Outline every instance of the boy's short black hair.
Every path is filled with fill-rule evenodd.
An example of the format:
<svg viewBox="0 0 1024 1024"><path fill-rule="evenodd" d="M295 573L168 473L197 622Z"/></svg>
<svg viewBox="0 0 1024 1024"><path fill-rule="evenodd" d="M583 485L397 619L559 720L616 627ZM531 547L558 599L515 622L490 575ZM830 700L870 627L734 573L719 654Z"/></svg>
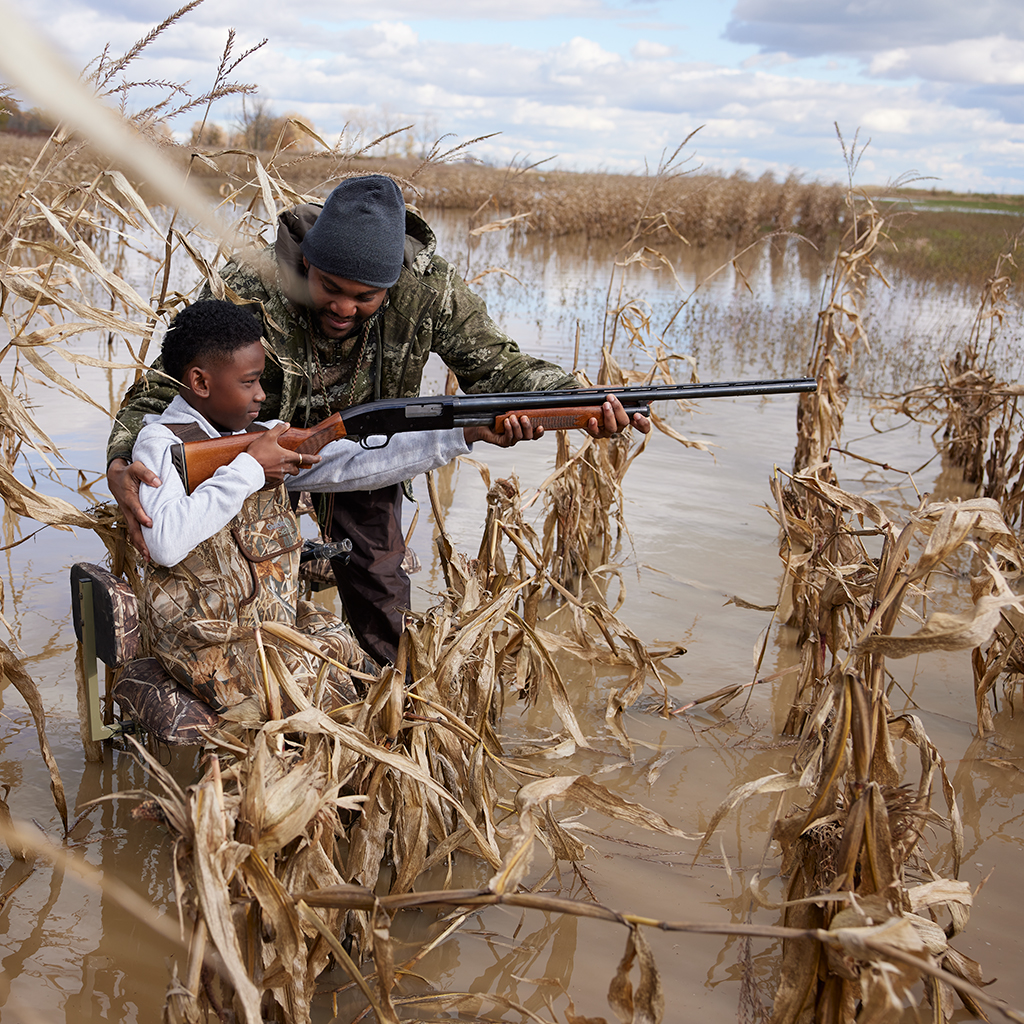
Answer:
<svg viewBox="0 0 1024 1024"><path fill-rule="evenodd" d="M247 307L239 306L224 300L202 300L194 303L180 311L172 321L162 342L161 355L164 371L181 383L187 366L205 356L217 361L229 358L233 352L262 338L262 324Z"/></svg>

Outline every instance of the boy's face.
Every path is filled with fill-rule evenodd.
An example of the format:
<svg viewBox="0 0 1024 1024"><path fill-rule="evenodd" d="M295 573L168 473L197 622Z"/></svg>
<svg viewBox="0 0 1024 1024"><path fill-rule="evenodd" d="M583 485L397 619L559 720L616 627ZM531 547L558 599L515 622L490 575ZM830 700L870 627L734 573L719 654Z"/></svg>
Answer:
<svg viewBox="0 0 1024 1024"><path fill-rule="evenodd" d="M258 340L235 350L229 358L190 366L186 374L192 392L185 399L218 429L229 431L245 430L258 417L265 394L259 382L265 365L265 355L262 341Z"/></svg>

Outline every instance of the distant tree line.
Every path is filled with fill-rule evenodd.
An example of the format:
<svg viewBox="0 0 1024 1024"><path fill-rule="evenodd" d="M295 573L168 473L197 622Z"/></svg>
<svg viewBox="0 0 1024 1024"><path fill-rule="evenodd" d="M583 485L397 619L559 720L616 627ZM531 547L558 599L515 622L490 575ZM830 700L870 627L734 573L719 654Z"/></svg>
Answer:
<svg viewBox="0 0 1024 1024"><path fill-rule="evenodd" d="M311 151L317 144L307 131L315 131L313 123L303 115L293 112L287 112L279 116L274 114L267 100L257 98L243 101L242 110L235 123L229 127L210 121L197 121L192 125L190 143L193 147L212 148L241 148L257 151L271 150L280 144L280 148L295 151Z"/></svg>
<svg viewBox="0 0 1024 1024"><path fill-rule="evenodd" d="M55 123L45 112L38 108L33 108L23 111L17 101L8 94L0 96L0 131L9 132L25 135L49 135L55 127Z"/></svg>

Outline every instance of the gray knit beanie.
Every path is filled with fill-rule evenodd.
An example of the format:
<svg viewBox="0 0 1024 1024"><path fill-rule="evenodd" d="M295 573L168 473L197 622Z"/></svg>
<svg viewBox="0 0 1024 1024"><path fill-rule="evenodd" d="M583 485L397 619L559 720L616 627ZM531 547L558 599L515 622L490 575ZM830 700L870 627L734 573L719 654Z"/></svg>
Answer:
<svg viewBox="0 0 1024 1024"><path fill-rule="evenodd" d="M380 175L346 178L330 194L316 220L301 242L301 252L310 263L322 272L377 288L389 288L398 280L403 262L405 239L405 206L401 191L392 179Z"/></svg>

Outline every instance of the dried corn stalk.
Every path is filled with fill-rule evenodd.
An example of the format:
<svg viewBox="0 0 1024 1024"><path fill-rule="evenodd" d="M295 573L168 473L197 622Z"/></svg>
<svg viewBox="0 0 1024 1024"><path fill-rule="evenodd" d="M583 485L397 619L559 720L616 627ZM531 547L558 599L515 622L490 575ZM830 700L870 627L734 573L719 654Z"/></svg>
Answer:
<svg viewBox="0 0 1024 1024"><path fill-rule="evenodd" d="M799 395L797 418L797 446L794 458L794 472L800 472L828 461L831 448L839 441L848 395L846 380L846 364L859 344L868 345L861 312L869 280L873 275L885 280L874 264L873 256L883 232L885 221L868 196L855 194L852 187L847 194L848 226L834 263L830 281L830 296L818 316L814 350L809 362L807 375L818 380L817 392Z"/></svg>
<svg viewBox="0 0 1024 1024"><path fill-rule="evenodd" d="M332 957L347 968L380 1019L395 1020L393 952L388 938L390 922L372 893L411 894L418 877L460 853L483 860L494 874L487 891L513 894L532 869L538 842L552 862L580 860L587 848L559 824L551 805L565 800L632 824L679 836L684 835L657 814L622 799L586 777L549 778L526 763L506 757L494 729L495 709L515 658L507 648L531 646L552 677L532 666L528 680L546 695L579 745L590 745L572 711L542 637L511 609L517 590L505 587L495 596L480 590L467 572L464 594L474 603L425 615L406 635L397 666L370 685L364 701L328 714L304 696L284 664L268 646L266 687L258 697L232 713L237 722L211 738L216 750L202 779L185 792L145 751L138 750L164 791L147 796L137 813L162 820L175 838L177 903L192 934L191 959L168 993L168 1020L198 1020L205 1011L231 1009L243 1020L308 1021L317 979ZM344 911L303 901L348 886L364 894ZM275 718L275 690L286 693L299 710L285 719ZM376 980L365 982L355 964L362 954L373 959ZM215 978L202 971L211 944L221 966ZM405 688L406 658L416 681L410 691ZM504 820L515 807L515 826Z"/></svg>
<svg viewBox="0 0 1024 1024"><path fill-rule="evenodd" d="M939 968L978 983L982 970L947 943L965 927L971 899L968 888L955 880L964 844L959 814L944 760L914 715L894 715L887 698L891 683L885 660L936 651L972 650L979 732L992 727L986 696L1019 640L1020 600L1010 587L1022 561L1018 540L999 503L991 498L923 503L902 523L872 500L839 488L829 455L839 443L845 400L845 365L857 341L867 344L859 312L883 222L871 202L858 214L851 189L848 202L855 216L834 270L831 295L822 313L811 371L819 380L819 394L801 397L794 473L785 484L778 473L772 484L784 566L779 616L797 627L801 656L796 692L784 729L800 739L789 772L748 782L735 790L714 815L705 842L725 815L746 798L767 793L788 793L772 834L781 849L780 873L787 880L782 904L784 926L818 933L785 940L770 1017L771 1023L889 1021L901 1012L922 977L937 1020L952 1013L951 990L936 980ZM913 411L945 401L961 465L978 467L997 388L972 366L937 393L921 390L903 403ZM970 606L960 613L920 613L934 572L972 573ZM950 835L954 879L936 879L917 851L926 826L940 824ZM917 749L922 775L913 786L902 783L903 749ZM943 791L945 817L931 807L933 783ZM959 989L969 1012L982 1013L975 994ZM1005 635L984 657L979 650L999 630ZM920 627L907 635L897 627L908 618ZM1000 286L989 289L988 307L996 308ZM758 885L753 885L753 899L766 903ZM821 935L842 936L839 946ZM979 324L997 316L979 313Z"/></svg>
<svg viewBox="0 0 1024 1024"><path fill-rule="evenodd" d="M802 929L878 928L893 936L892 944L931 965L977 980L981 969L946 943L965 926L971 894L955 879L964 843L959 814L944 760L914 715L894 715L888 701L889 678L884 660L939 650L969 650L988 640L1006 612L1021 606L1000 566L1019 562L1019 544L991 499L924 504L900 527L872 504L807 472L793 478L793 488L810 493L804 507L829 509L825 522L798 520L783 499L775 513L787 540L787 575L807 592L808 618L798 690L788 725L801 738L789 772L753 781L734 791L714 815L704 841L733 806L758 793L805 791L807 798L780 817L772 834L781 847L781 874L788 879L784 900L784 926ZM801 937L785 942L771 1018L772 1022L884 1020L899 1012L919 975L900 961L890 968L854 945L840 956L829 944ZM926 593L931 573L960 568L968 556L976 567L972 606L960 615L934 611L913 634L897 636L899 617L912 612L912 604ZM916 852L928 824L941 824L951 836L954 881L933 880L926 862ZM900 747L916 748L922 771L916 786L903 785ZM922 917L911 878L927 878L937 896ZM942 789L947 815L940 817L930 805L933 783ZM881 556L873 558L864 547L865 534L881 537ZM953 922L945 933L934 923L940 912ZM942 1001L941 988L929 983L930 999Z"/></svg>

